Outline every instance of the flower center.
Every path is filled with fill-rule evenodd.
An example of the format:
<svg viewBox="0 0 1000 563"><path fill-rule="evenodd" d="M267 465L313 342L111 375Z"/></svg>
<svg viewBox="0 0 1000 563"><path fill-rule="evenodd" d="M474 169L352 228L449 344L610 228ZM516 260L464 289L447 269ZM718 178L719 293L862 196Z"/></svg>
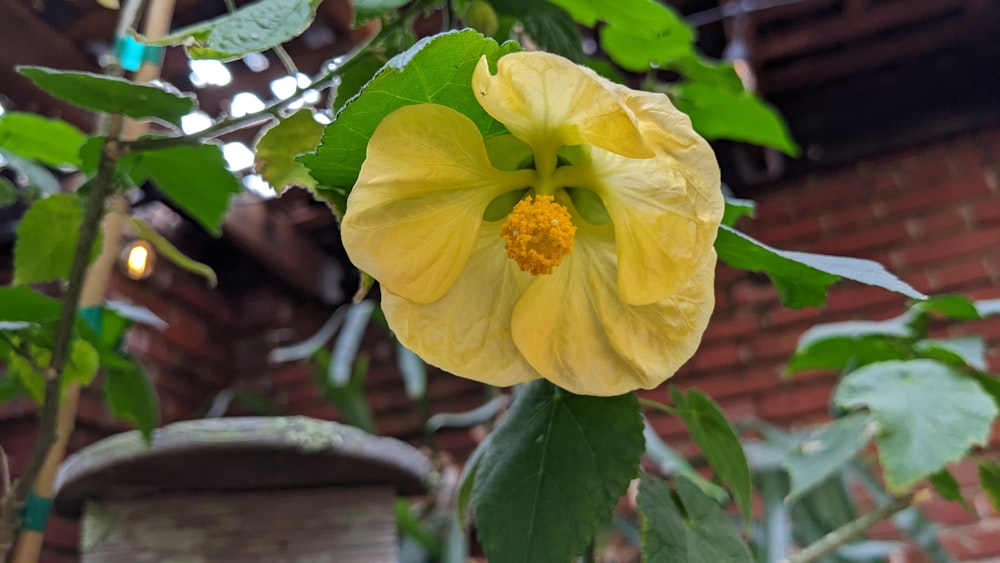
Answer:
<svg viewBox="0 0 1000 563"><path fill-rule="evenodd" d="M533 199L529 196L516 204L503 226L501 236L504 240L508 256L518 264L521 270L535 275L542 274L551 274L553 270L572 249L576 227L572 224L570 215L566 207L554 202L552 196L536 195Z"/></svg>

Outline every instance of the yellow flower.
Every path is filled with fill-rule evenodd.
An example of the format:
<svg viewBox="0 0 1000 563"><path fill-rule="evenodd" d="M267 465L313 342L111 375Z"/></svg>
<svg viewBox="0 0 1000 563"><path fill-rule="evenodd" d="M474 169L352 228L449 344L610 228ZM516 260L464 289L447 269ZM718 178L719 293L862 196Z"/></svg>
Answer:
<svg viewBox="0 0 1000 563"><path fill-rule="evenodd" d="M384 315L401 342L430 363L457 375L504 387L542 377L573 393L606 396L657 386L673 374L695 351L714 306L714 241L724 208L717 163L709 146L664 95L630 90L556 55L535 52L510 54L501 58L493 75L484 57L475 70L471 87L482 107L511 133L485 141L472 121L453 109L433 104L408 105L385 116L372 137L360 176L349 197L342 227L343 242L352 262L381 282Z"/></svg>

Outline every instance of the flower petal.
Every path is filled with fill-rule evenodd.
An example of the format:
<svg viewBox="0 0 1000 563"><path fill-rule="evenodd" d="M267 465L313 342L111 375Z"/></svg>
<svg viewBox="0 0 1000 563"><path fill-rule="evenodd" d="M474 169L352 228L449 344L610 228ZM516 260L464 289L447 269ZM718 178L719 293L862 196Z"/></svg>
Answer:
<svg viewBox="0 0 1000 563"><path fill-rule="evenodd" d="M616 280L616 258L612 228L580 228L574 250L551 276L539 276L528 288L514 309L512 323L514 342L527 360L543 377L574 393L601 396L617 395L641 388L654 388L671 376L696 350L714 307L714 254L685 275L686 282L676 292L660 302L640 306L628 305L620 300Z"/></svg>
<svg viewBox="0 0 1000 563"><path fill-rule="evenodd" d="M353 263L379 281L382 286L408 300L423 303L432 302L446 293L462 272L473 246L486 208L492 200L506 191L530 185L534 172L530 170L506 172L491 167L481 135L472 121L455 110L440 105L422 104L400 108L384 118L373 135L357 182L349 196L341 230L344 245Z"/></svg>
<svg viewBox="0 0 1000 563"><path fill-rule="evenodd" d="M591 189L600 195L612 219L618 246L618 285L623 301L636 305L658 302L679 289L686 281L686 273L703 261L712 248L724 209L724 200L720 185L720 171L711 147L694 132L686 115L676 110L665 95L631 91L621 87L622 98L634 111L644 137L657 153L653 159L628 159L600 149L591 150L591 162L557 171L557 183Z"/></svg>
<svg viewBox="0 0 1000 563"><path fill-rule="evenodd" d="M473 89L480 103L489 114L502 123L517 137L532 145L537 152L542 146L553 152L563 145L591 144L622 155L637 158L648 158L653 154L643 141L634 119L615 94L604 86L595 73L564 58L544 52L522 52L505 55L497 61L497 75L491 74L485 57L480 60L473 74Z"/></svg>
<svg viewBox="0 0 1000 563"><path fill-rule="evenodd" d="M430 304L414 303L383 289L382 307L389 325L402 343L426 361L451 373L497 386L507 386L539 378L539 374L524 360L511 338L511 312L524 290L532 282L532 275L520 271L516 263L507 258L500 235L502 222L486 223L481 228L467 266L448 293Z"/></svg>

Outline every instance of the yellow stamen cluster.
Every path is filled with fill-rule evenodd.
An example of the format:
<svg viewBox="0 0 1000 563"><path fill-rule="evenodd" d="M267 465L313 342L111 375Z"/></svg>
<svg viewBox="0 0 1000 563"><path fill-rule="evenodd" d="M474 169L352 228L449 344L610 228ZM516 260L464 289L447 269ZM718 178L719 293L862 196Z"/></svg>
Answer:
<svg viewBox="0 0 1000 563"><path fill-rule="evenodd" d="M517 203L504 224L501 235L505 242L507 255L518 264L521 270L535 275L542 274L551 274L553 270L572 249L576 227L572 224L570 215L566 207L554 202L552 196L534 196L534 202L530 196Z"/></svg>

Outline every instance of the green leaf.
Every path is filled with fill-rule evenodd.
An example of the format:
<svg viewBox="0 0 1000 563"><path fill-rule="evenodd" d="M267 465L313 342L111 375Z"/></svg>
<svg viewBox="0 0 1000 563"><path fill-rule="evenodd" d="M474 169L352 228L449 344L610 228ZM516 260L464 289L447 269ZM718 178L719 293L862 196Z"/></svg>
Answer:
<svg viewBox="0 0 1000 563"><path fill-rule="evenodd" d="M914 314L927 315L935 313L952 320L973 320L981 318L981 314L977 309L977 305L967 297L960 294L949 294L945 295L930 296L925 300L914 304L910 309Z"/></svg>
<svg viewBox="0 0 1000 563"><path fill-rule="evenodd" d="M161 330L167 328L167 323L146 307L118 300L108 300L104 305L98 306L100 310L100 335L104 343L110 348L117 349L126 331L135 323L147 324Z"/></svg>
<svg viewBox="0 0 1000 563"><path fill-rule="evenodd" d="M663 480L650 476L644 476L639 483L638 508L642 518L642 560L648 563L697 563L752 562L753 558L737 527L718 505L694 484L684 477L675 477L675 494Z"/></svg>
<svg viewBox="0 0 1000 563"><path fill-rule="evenodd" d="M143 219L130 215L127 220L129 224L140 238L150 243L160 256L181 268L205 279L210 287L215 287L217 283L217 277L213 269L206 264L194 260L175 247L168 239L160 234Z"/></svg>
<svg viewBox="0 0 1000 563"><path fill-rule="evenodd" d="M548 2L539 2L535 8L527 11L521 18L524 31L532 40L539 47L543 50L558 54L578 63L582 62L584 56L580 31L577 25L566 11Z"/></svg>
<svg viewBox="0 0 1000 563"><path fill-rule="evenodd" d="M646 444L646 456L653 461L661 474L669 476L674 475L680 475L692 481L706 494L721 503L729 500L729 494L722 488L704 477L682 456L675 451L662 440L647 421L644 426L644 436Z"/></svg>
<svg viewBox="0 0 1000 563"><path fill-rule="evenodd" d="M865 366L847 375L837 389L833 400L844 409L868 408L875 417L880 427L880 433L876 440L887 486L892 490L904 491L923 478L962 458L972 446L986 444L998 409L992 398L972 379L943 364L932 360L920 359L907 361L888 361Z"/></svg>
<svg viewBox="0 0 1000 563"><path fill-rule="evenodd" d="M906 341L914 337L908 322L908 315L881 321L848 321L816 325L801 335L796 348L785 369L786 375L809 370L845 370L848 366L857 367L886 360L907 359L910 354L910 345Z"/></svg>
<svg viewBox="0 0 1000 563"><path fill-rule="evenodd" d="M464 526L466 522L467 511L472 498L472 495L478 469L486 452L490 449L493 434L489 434L475 449L466 461L458 480L458 488L455 500L455 506L456 514L460 523Z"/></svg>
<svg viewBox="0 0 1000 563"><path fill-rule="evenodd" d="M29 187L33 189L36 196L44 196L53 195L60 192L61 188L58 181L52 173L43 166L37 164L30 160L21 157L5 149L0 149L0 157L6 162L6 166L23 175L27 182Z"/></svg>
<svg viewBox="0 0 1000 563"><path fill-rule="evenodd" d="M312 189L316 188L316 183L304 165L294 160L298 155L315 150L322 137L324 126L314 119L310 109L302 109L292 115L280 120L266 130L256 143L255 171L267 181L276 192L281 193L286 187L297 186Z"/></svg>
<svg viewBox="0 0 1000 563"><path fill-rule="evenodd" d="M6 207L11 205L20 199L20 191L11 182L0 175L0 207Z"/></svg>
<svg viewBox="0 0 1000 563"><path fill-rule="evenodd" d="M397 9L406 4L408 0L354 0L353 4L355 17L354 22L355 27L368 21L374 19L387 15Z"/></svg>
<svg viewBox="0 0 1000 563"><path fill-rule="evenodd" d="M827 288L840 279L844 278L896 292L918 300L925 296L889 272L880 264L867 260L775 249L745 234L723 225L719 230L715 245L720 259L735 268L767 274L775 285L783 304L788 307L821 306L825 301Z"/></svg>
<svg viewBox="0 0 1000 563"><path fill-rule="evenodd" d="M671 391L674 404L680 411L681 416L692 438L719 478L728 484L746 522L750 522L752 507L752 483L749 466L739 436L717 403L698 389L691 389L685 393L674 387Z"/></svg>
<svg viewBox="0 0 1000 563"><path fill-rule="evenodd" d="M36 403L41 404L44 400L46 380L45 374L38 370L47 368L52 356L51 350L32 344L26 346L32 359L25 358L19 353L12 353L8 355L7 362L11 373L17 375L30 396ZM63 392L68 386L76 384L83 386L89 385L96 375L99 364L99 354L92 345L81 339L75 339L71 342L69 354L62 371L63 375L62 384Z"/></svg>
<svg viewBox="0 0 1000 563"><path fill-rule="evenodd" d="M59 300L39 293L27 287L0 287L0 320L7 321L19 321L35 323L45 326L52 323L60 316L61 304Z"/></svg>
<svg viewBox="0 0 1000 563"><path fill-rule="evenodd" d="M351 99L358 95L366 84L368 84L389 59L382 53L369 51L360 56L356 63L347 68L340 76L336 88L336 94L330 107L335 113L339 113Z"/></svg>
<svg viewBox="0 0 1000 563"><path fill-rule="evenodd" d="M25 159L36 160L53 167L68 166L79 167L79 151L87 137L75 127L61 120L51 119L28 113L8 112L0 116L0 147L9 151Z"/></svg>
<svg viewBox="0 0 1000 563"><path fill-rule="evenodd" d="M475 98L471 85L473 69L483 55L493 64L501 55L517 50L517 44L509 42L502 46L472 30L445 33L423 39L410 49L392 58L355 99L347 104L325 131L322 142L315 153L301 156L296 159L305 164L320 186L346 194L355 183L366 154L368 141L383 117L402 106L428 102L446 105L466 115L476 124L486 139L506 132L504 126L488 115Z"/></svg>
<svg viewBox="0 0 1000 563"><path fill-rule="evenodd" d="M34 202L25 214L18 226L14 252L14 268L13 283L18 285L67 279L78 242L80 228L84 213L80 200L73 194L58 194Z"/></svg>
<svg viewBox="0 0 1000 563"><path fill-rule="evenodd" d="M944 469L929 476L929 480L941 497L946 500L957 502L973 515L977 514L962 495L960 486L952 474L947 469Z"/></svg>
<svg viewBox="0 0 1000 563"><path fill-rule="evenodd" d="M734 92L726 88L698 82L686 81L671 88L672 98L678 109L689 115L695 130L708 140L725 139L752 143L777 149L792 156L798 156L800 149L792 138L783 119L777 111L751 92Z"/></svg>
<svg viewBox="0 0 1000 563"><path fill-rule="evenodd" d="M790 502L807 493L833 475L840 471L842 467L868 444L878 430L878 425L868 413L855 413L837 419L814 430L798 444L786 454L784 463L791 480L791 489L786 500Z"/></svg>
<svg viewBox="0 0 1000 563"><path fill-rule="evenodd" d="M140 431L147 442L151 440L153 430L160 424L160 413L157 393L143 368L132 357L122 357L110 365L104 365L104 390L105 400L109 410L115 418L127 420Z"/></svg>
<svg viewBox="0 0 1000 563"><path fill-rule="evenodd" d="M948 339L929 339L917 341L914 345L914 349L920 356L939 360L959 367L968 366L980 371L988 371L985 342L981 336L967 336Z"/></svg>
<svg viewBox="0 0 1000 563"><path fill-rule="evenodd" d="M725 201L725 206L724 215L722 220L722 224L731 227L743 216L753 217L755 211L756 203L751 200L727 197Z"/></svg>
<svg viewBox="0 0 1000 563"><path fill-rule="evenodd" d="M213 143L194 146L181 146L139 153L126 158L121 165L125 169L132 165L130 176L138 186L149 179L176 204L188 213L210 233L216 236L220 234L220 225L228 209L231 196L242 191L242 186L232 173L227 170L221 148Z"/></svg>
<svg viewBox="0 0 1000 563"><path fill-rule="evenodd" d="M599 526L611 520L613 508L637 472L643 450L642 423L638 402L634 394L611 397L579 396L557 389L543 379L525 385L505 419L495 431L478 467L473 488L473 503L476 508L478 533L490 562L494 563L567 561L582 552Z"/></svg>
<svg viewBox="0 0 1000 563"><path fill-rule="evenodd" d="M77 71L64 71L42 67L20 66L18 71L32 80L41 89L56 97L88 110L113 114L119 113L134 118L147 118L156 119L180 127L181 117L193 111L197 105L193 95L183 95L167 91L163 88L131 82L123 79Z"/></svg>
<svg viewBox="0 0 1000 563"><path fill-rule="evenodd" d="M17 398L24 396L29 396L29 392L22 382L20 378L8 373L3 373L0 377L0 403L5 403Z"/></svg>
<svg viewBox="0 0 1000 563"><path fill-rule="evenodd" d="M193 59L215 59L223 61L235 60L249 53L261 52L282 44L298 36L308 28L315 16L316 9L321 0L261 0L244 6L229 14L179 30L161 39L146 42L152 45L185 45L188 55Z"/></svg>
<svg viewBox="0 0 1000 563"><path fill-rule="evenodd" d="M1000 511L1000 465L991 460L981 458L977 460L978 468L978 474L981 487L986 494L994 510Z"/></svg>

